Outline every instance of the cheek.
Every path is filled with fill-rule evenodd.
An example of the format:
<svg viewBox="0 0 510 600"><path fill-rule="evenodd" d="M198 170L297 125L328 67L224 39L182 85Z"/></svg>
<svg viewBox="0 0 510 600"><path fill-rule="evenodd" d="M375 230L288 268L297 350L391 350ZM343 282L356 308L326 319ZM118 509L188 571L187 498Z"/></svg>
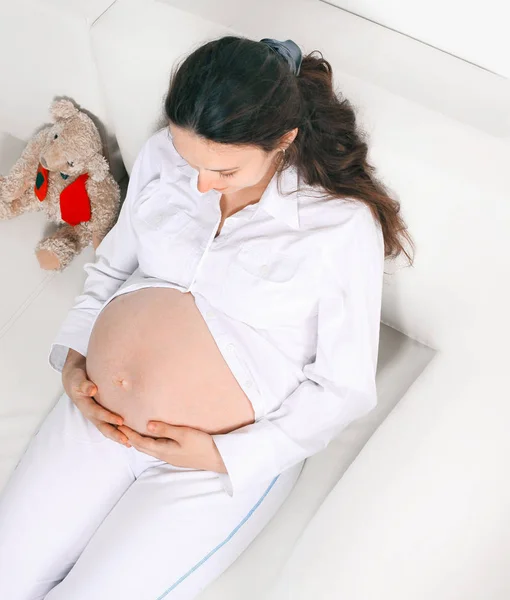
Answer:
<svg viewBox="0 0 510 600"><path fill-rule="evenodd" d="M215 187L220 188L228 188L229 193L256 186L263 180L267 172L267 168L264 163L261 165L257 163L255 167L252 166L246 167L241 172L237 173L232 177L220 177Z"/></svg>
<svg viewBox="0 0 510 600"><path fill-rule="evenodd" d="M242 188L247 187L251 187L255 186L260 183L265 176L266 172L264 168L259 170L251 171L243 174L236 177L231 178L231 183L230 185L235 186ZM226 185L229 185L228 179L226 179Z"/></svg>

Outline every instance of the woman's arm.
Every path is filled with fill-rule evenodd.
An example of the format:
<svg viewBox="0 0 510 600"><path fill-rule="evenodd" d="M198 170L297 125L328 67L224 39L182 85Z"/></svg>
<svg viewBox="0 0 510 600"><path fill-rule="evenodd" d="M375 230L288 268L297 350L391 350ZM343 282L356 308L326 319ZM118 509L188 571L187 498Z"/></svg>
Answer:
<svg viewBox="0 0 510 600"><path fill-rule="evenodd" d="M370 412L377 404L375 378L377 364L384 265L384 246L382 232L367 209L353 211L351 218L339 228L336 248L325 249L318 312L318 334L315 361L304 366L303 372L307 377L283 402L280 408L254 423L225 434L217 434L212 436L228 473L218 475L229 496L255 483L268 481L287 469L322 450L352 422Z"/></svg>
<svg viewBox="0 0 510 600"><path fill-rule="evenodd" d="M116 223L104 238L96 250L96 260L85 264L84 269L87 274L82 294L75 298L74 304L64 320L51 347L48 359L51 367L61 373L70 348L86 358L89 340L95 320L105 302L111 297L136 269L138 265L136 236L132 222L133 205L140 191L151 181L159 176L162 158L161 147L157 142L155 133L143 146L134 164L128 186L126 197L123 203Z"/></svg>
<svg viewBox="0 0 510 600"><path fill-rule="evenodd" d="M78 364L82 364L85 360L86 357L80 353L71 348L70 347L65 361L65 365L64 366L70 365L74 366Z"/></svg>

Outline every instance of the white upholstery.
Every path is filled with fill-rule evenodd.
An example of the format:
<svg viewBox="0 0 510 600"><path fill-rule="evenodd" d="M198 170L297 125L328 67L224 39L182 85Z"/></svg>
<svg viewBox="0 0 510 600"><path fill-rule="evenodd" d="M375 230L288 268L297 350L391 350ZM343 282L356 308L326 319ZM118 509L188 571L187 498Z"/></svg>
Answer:
<svg viewBox="0 0 510 600"><path fill-rule="evenodd" d="M99 123L114 175L119 179L125 174L109 121L99 80L92 58L89 41L89 29L94 22L115 0L19 0L0 0L0 68L2 91L0 95L0 131L26 141L32 136L35 129L50 121L49 105L56 96L69 97L94 115Z"/></svg>
<svg viewBox="0 0 510 600"><path fill-rule="evenodd" d="M193 46L198 46L206 40L232 33L227 28L199 18L184 11L169 8L156 2L141 2L137 0L126 0L117 3L97 21L91 31L92 49L102 83L106 102L125 165L130 172L138 151L145 140L163 124L163 103L169 82L171 69L175 61L183 59Z"/></svg>
<svg viewBox="0 0 510 600"><path fill-rule="evenodd" d="M506 370L509 292L506 276L509 271L510 196L505 174L510 158L507 81L396 33L316 0L259 0L253 3L233 1L123 0L91 4L91 10L109 8L94 21L84 19L77 1L55 0L37 4L50 21L56 8L84 32L97 80L110 132L116 136L128 173L143 141L158 125L172 64L202 42L228 33L296 40L305 51L320 49L333 66L336 87L356 105L361 126L368 132L371 161L402 204L402 211L418 247L414 269L401 269L388 261L384 297L378 377L379 407L354 424L324 451L308 460L295 489L278 515L237 561L200 596L201 600L335 598L374 600L507 598L510 585L504 558L510 546L510 532L505 527L510 488L504 481L509 445L506 425L509 415ZM60 394L61 382L45 361L57 327L84 283L83 264L93 257L90 247L60 276L40 273L32 249L44 228L43 215L27 215L0 225L0 249L5 256L0 301L0 375L3 385L0 408L0 484L4 484L35 428ZM44 116L47 102L13 111L17 125L3 130L25 139ZM0 172L5 171L23 145L8 137L0 138ZM23 76L17 92L22 99L31 88ZM59 95L64 82L52 81L50 95Z"/></svg>

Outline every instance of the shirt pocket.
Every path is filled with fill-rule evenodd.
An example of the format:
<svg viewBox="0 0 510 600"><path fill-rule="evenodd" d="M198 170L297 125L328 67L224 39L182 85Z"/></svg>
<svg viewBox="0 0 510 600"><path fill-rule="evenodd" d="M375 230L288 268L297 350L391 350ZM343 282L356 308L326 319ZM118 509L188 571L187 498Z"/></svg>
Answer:
<svg viewBox="0 0 510 600"><path fill-rule="evenodd" d="M137 207L135 214L140 229L165 236L174 236L178 235L192 223L192 216L183 210L183 208L169 203L168 206L163 206L159 203L148 200Z"/></svg>
<svg viewBox="0 0 510 600"><path fill-rule="evenodd" d="M190 235L196 235L193 216L176 203L156 197L150 197L139 204L134 211L134 225L138 239L138 260L140 268L146 275L182 285L187 285L192 271L192 263L195 257L190 248Z"/></svg>
<svg viewBox="0 0 510 600"><path fill-rule="evenodd" d="M308 318L316 310L317 298L317 270L314 255L299 255L282 250L271 249L270 245L261 248L259 243L256 248L245 243L237 251L228 266L223 288L225 303L232 315L255 327L272 327L280 325L294 325L302 319Z"/></svg>

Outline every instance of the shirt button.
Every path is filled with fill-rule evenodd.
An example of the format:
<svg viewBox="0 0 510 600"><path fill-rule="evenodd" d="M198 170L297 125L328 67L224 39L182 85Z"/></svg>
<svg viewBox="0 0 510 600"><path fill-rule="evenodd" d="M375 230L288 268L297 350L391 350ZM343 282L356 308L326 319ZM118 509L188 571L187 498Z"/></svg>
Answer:
<svg viewBox="0 0 510 600"><path fill-rule="evenodd" d="M207 311L206 316L210 318L213 318L214 317L214 313L211 311Z"/></svg>
<svg viewBox="0 0 510 600"><path fill-rule="evenodd" d="M227 346L227 349L232 350L236 347L234 345L233 343L229 343Z"/></svg>
<svg viewBox="0 0 510 600"><path fill-rule="evenodd" d="M245 380L245 385L248 387L252 387L253 384L251 380L247 380L246 382Z"/></svg>
<svg viewBox="0 0 510 600"><path fill-rule="evenodd" d="M260 269L261 273L266 274L268 270L268 266L269 265L266 264L262 265Z"/></svg>

